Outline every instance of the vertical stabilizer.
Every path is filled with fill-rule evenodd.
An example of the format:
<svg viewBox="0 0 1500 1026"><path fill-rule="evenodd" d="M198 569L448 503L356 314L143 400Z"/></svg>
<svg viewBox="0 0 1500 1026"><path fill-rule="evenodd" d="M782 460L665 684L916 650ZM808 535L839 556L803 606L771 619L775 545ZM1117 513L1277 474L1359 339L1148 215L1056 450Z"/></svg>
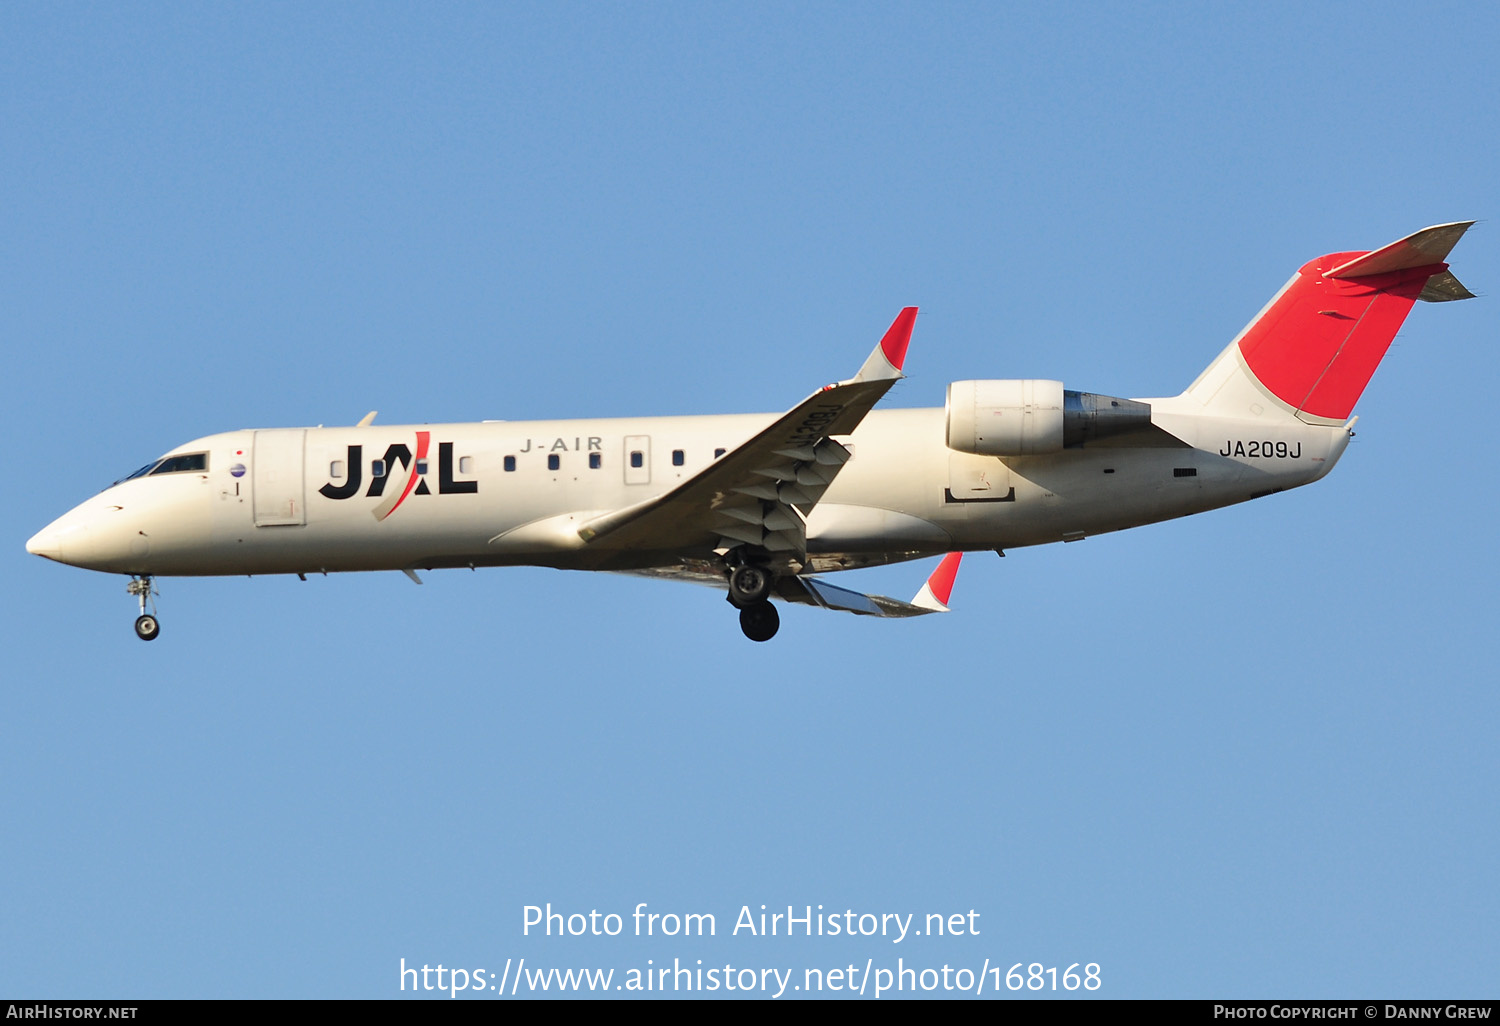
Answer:
<svg viewBox="0 0 1500 1026"><path fill-rule="evenodd" d="M1446 257L1473 221L1430 227L1375 251L1333 253L1308 262L1183 395L1207 407L1233 415L1266 402L1310 424L1339 424L1347 419L1415 302L1464 299L1473 297L1447 269Z"/></svg>

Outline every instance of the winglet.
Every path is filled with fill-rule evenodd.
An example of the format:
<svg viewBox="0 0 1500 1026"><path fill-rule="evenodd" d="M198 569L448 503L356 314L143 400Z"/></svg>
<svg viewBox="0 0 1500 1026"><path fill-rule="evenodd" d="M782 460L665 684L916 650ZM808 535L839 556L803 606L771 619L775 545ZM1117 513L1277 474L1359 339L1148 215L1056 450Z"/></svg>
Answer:
<svg viewBox="0 0 1500 1026"><path fill-rule="evenodd" d="M377 414L377 411L371 410L354 426L359 427L366 427L372 424Z"/></svg>
<svg viewBox="0 0 1500 1026"><path fill-rule="evenodd" d="M906 307L898 315L852 381L866 381L899 378L910 341L918 311L918 307Z"/></svg>
<svg viewBox="0 0 1500 1026"><path fill-rule="evenodd" d="M962 556L962 552L953 552L946 555L910 603L915 606L937 612L949 612L948 603Z"/></svg>

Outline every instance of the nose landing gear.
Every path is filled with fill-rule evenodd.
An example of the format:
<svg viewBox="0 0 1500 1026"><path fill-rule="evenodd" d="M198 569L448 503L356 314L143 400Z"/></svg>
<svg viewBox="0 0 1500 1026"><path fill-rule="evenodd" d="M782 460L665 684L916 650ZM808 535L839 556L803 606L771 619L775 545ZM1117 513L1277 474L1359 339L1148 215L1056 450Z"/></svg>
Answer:
<svg viewBox="0 0 1500 1026"><path fill-rule="evenodd" d="M153 640L160 634L160 626L156 614L154 597L157 593L153 587L152 578L148 575L142 575L138 578L133 577L127 586L127 593L138 597L140 613L134 624L136 634L143 641ZM146 607L149 600L151 604L151 613L146 613Z"/></svg>

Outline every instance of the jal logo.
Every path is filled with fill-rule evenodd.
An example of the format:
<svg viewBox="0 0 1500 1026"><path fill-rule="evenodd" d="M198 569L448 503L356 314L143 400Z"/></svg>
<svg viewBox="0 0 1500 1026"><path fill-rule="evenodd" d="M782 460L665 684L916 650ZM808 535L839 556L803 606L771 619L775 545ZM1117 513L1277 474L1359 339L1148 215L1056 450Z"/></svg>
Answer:
<svg viewBox="0 0 1500 1026"><path fill-rule="evenodd" d="M415 454L404 442L389 445L382 458L371 462L369 488L363 493L368 497L383 497L383 501L371 511L376 520L384 520L403 504L409 495L430 495L431 491L427 479L430 432L417 431ZM344 500L358 495L364 482L363 445L349 445L348 451L349 478L342 482L331 481L320 488L319 493L329 499ZM454 474L454 443L441 441L438 445L438 494L471 494L478 492L478 482L456 480ZM404 474L404 479L398 490L391 484Z"/></svg>

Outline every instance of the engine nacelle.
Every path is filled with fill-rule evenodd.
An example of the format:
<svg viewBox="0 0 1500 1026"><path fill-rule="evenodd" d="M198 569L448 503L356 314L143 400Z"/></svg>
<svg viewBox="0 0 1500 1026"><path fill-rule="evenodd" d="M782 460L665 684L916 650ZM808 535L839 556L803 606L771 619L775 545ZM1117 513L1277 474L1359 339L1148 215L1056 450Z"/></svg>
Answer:
<svg viewBox="0 0 1500 1026"><path fill-rule="evenodd" d="M1151 426L1151 409L1148 403L1063 389L1060 381L1037 379L958 381L949 385L946 408L947 446L957 451L986 456L1019 456L1048 454L1113 437L1148 430Z"/></svg>
<svg viewBox="0 0 1500 1026"><path fill-rule="evenodd" d="M1038 379L956 381L949 385L946 401L947 445L954 450L980 455L999 456L1037 455L1058 452L1064 448L1064 389L1061 381Z"/></svg>

